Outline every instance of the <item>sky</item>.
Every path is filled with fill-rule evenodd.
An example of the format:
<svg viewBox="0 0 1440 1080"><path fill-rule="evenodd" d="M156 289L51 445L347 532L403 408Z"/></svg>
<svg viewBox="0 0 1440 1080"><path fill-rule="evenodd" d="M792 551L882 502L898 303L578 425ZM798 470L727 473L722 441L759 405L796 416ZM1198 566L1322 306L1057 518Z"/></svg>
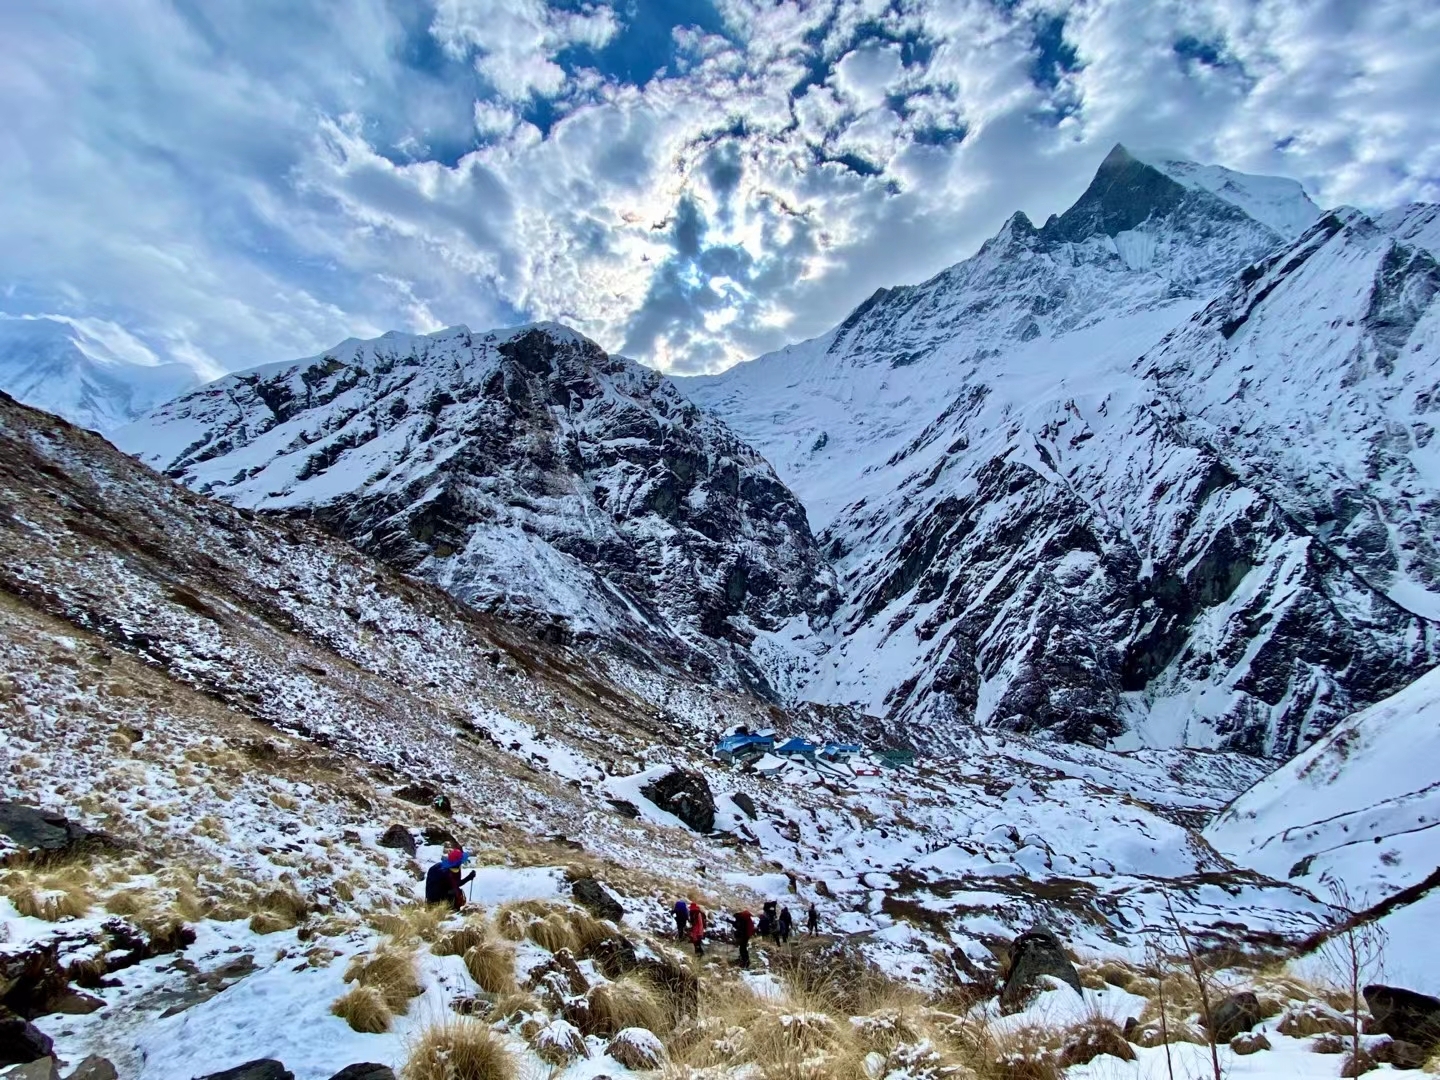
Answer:
<svg viewBox="0 0 1440 1080"><path fill-rule="evenodd" d="M742 0L8 0L0 19L0 315L58 315L209 373L316 353L346 337L560 319L613 350L674 373L709 372L827 330L878 287L920 281L972 253L1016 209L1039 221L1075 200L1112 144L1171 149L1197 160L1297 178L1319 204L1377 208L1440 199L1440 11L1434 0L843 0L777 3Z"/></svg>

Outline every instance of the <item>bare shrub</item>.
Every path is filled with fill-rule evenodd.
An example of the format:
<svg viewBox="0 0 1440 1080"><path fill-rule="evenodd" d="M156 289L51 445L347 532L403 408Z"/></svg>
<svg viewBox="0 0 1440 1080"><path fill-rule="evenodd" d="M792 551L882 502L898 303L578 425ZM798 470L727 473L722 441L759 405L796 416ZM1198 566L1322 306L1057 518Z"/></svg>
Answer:
<svg viewBox="0 0 1440 1080"><path fill-rule="evenodd" d="M335 1000L331 1007L331 1012L345 1020L353 1030L363 1033L384 1033L390 1029L392 1014L384 995L375 986L357 985Z"/></svg>
<svg viewBox="0 0 1440 1080"><path fill-rule="evenodd" d="M345 983L355 982L364 987L371 987L378 991L392 1012L402 1014L407 1011L410 999L419 995L423 989L418 978L415 953L391 944L383 946L371 954L358 956L352 960L344 976Z"/></svg>
<svg viewBox="0 0 1440 1080"><path fill-rule="evenodd" d="M618 980L593 987L587 997L589 1008L589 1024L585 1033L608 1037L626 1028L643 1027L660 1033L670 1028L670 1013L653 983L635 974L629 974Z"/></svg>
<svg viewBox="0 0 1440 1080"><path fill-rule="evenodd" d="M483 1023L467 1018L454 1018L427 1028L413 1043L400 1073L401 1080L513 1080L516 1073L515 1061L501 1040Z"/></svg>

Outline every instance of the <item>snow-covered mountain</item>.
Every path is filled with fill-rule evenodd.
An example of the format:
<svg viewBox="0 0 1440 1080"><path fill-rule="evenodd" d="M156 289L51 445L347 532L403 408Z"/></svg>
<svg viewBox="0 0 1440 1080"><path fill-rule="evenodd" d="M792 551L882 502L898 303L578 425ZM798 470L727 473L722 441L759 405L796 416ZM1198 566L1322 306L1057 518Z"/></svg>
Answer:
<svg viewBox="0 0 1440 1080"><path fill-rule="evenodd" d="M0 315L0 389L32 406L53 412L83 427L109 433L202 382L202 374L188 364L153 362L135 349L121 356L104 337L89 330L85 321Z"/></svg>
<svg viewBox="0 0 1440 1080"><path fill-rule="evenodd" d="M1336 237L1297 184L1156 156L1142 159L1116 146L1076 205L1037 228L1019 213L974 256L919 286L879 291L829 334L682 386L768 456L805 504L839 573L846 601L829 625L791 644L793 693L911 720L939 734L969 723L1115 745L1209 745L1289 756L1352 711L1392 693L1436 662L1440 640L1424 606L1402 607L1299 516L1276 485L1252 482L1255 466L1234 459L1233 444L1207 438L1172 392L1189 370L1193 395L1233 396L1187 360L1234 334L1206 303L1235 282L1258 309L1274 302L1276 334L1315 337L1345 324L1333 311L1292 306L1258 280L1293 273L1299 254ZM1377 325L1409 351L1396 383L1435 365L1434 343L1396 328L1429 302L1422 271L1408 281ZM1368 297L1385 245L1376 240L1332 259L1336 290ZM1250 415L1250 461L1283 458L1289 434L1267 423L1264 405ZM1246 363L1291 364L1280 341L1264 345L1254 311ZM1402 479L1412 506L1434 501L1437 491L1416 469ZM1370 431L1361 423L1344 436L1343 460L1366 460ZM1319 399L1296 397L1285 419L1320 427ZM1304 364L1352 366L1349 350L1307 352ZM1421 230L1418 210L1390 228ZM1307 384L1331 377L1305 371Z"/></svg>
<svg viewBox="0 0 1440 1080"><path fill-rule="evenodd" d="M756 453L657 374L553 323L485 333L458 327L423 336L392 333L372 341L350 340L319 356L232 375L184 396L114 435L117 444L192 487L245 507L312 517L359 546L479 607L539 619L538 633L596 638L611 648L663 656L727 685L746 684L767 693L768 680L748 649L755 638L795 617L825 614L838 602L834 578L812 539L803 508Z"/></svg>

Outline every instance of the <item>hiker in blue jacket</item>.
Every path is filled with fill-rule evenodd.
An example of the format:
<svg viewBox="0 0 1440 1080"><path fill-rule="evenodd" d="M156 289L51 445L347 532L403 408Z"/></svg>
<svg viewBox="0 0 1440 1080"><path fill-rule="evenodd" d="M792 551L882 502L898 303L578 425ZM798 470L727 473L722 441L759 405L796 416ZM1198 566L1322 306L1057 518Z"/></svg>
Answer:
<svg viewBox="0 0 1440 1080"><path fill-rule="evenodd" d="M689 904L687 900L681 899L676 901L672 910L676 926L677 940L683 941L687 939L689 927Z"/></svg>
<svg viewBox="0 0 1440 1080"><path fill-rule="evenodd" d="M426 876L426 903L448 903L457 911L464 906L465 900L462 886L475 878L474 871L462 878L459 869L472 857L460 848L448 850L439 862L431 866Z"/></svg>

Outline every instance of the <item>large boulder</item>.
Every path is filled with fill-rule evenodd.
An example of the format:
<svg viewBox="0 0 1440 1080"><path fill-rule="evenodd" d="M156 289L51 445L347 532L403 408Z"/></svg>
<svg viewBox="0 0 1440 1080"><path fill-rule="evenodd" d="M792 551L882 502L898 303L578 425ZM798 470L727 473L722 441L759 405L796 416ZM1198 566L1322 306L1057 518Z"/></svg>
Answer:
<svg viewBox="0 0 1440 1080"><path fill-rule="evenodd" d="M663 1044L655 1034L646 1028L631 1027L620 1030L606 1046L606 1054L629 1070L648 1071L660 1068L665 1062L665 1052Z"/></svg>
<svg viewBox="0 0 1440 1080"><path fill-rule="evenodd" d="M1363 992L1367 1006L1373 1018L1371 1032L1389 1035L1395 1040L1414 1044L1431 1050L1440 1044L1440 999L1406 989L1377 984L1364 987Z"/></svg>
<svg viewBox="0 0 1440 1080"><path fill-rule="evenodd" d="M329 1080L396 1080L396 1075L389 1066L373 1063L358 1063L349 1065L332 1076Z"/></svg>
<svg viewBox="0 0 1440 1080"><path fill-rule="evenodd" d="M257 1059L238 1066L202 1077L196 1080L294 1080L293 1073L286 1069L282 1063L273 1059Z"/></svg>
<svg viewBox="0 0 1440 1080"><path fill-rule="evenodd" d="M1230 995L1219 1002L1213 1009L1211 1015L1214 1027L1213 1034L1217 1043L1227 1043L1240 1034L1251 1030L1264 1018L1262 1009L1257 997L1253 992L1245 991Z"/></svg>
<svg viewBox="0 0 1440 1080"><path fill-rule="evenodd" d="M1042 976L1048 975L1065 982L1083 997L1082 985L1079 976L1058 938L1051 932L1036 927L1017 936L1011 946L1009 971L1000 998L1001 1010L1007 1012L1016 1011L1022 1007Z"/></svg>
<svg viewBox="0 0 1440 1080"><path fill-rule="evenodd" d="M581 877L571 882L572 895L575 901L599 918L620 923L624 915L624 909L617 899L600 883L594 877Z"/></svg>
<svg viewBox="0 0 1440 1080"><path fill-rule="evenodd" d="M751 796L744 792L733 792L730 797L735 806L752 821L757 819L757 808Z"/></svg>
<svg viewBox="0 0 1440 1080"><path fill-rule="evenodd" d="M49 1057L53 1051L53 1041L24 1018L12 1015L0 1016L0 1066L22 1064Z"/></svg>
<svg viewBox="0 0 1440 1080"><path fill-rule="evenodd" d="M95 1055L91 1055L82 1060L65 1080L118 1080L118 1072L115 1066L109 1059Z"/></svg>
<svg viewBox="0 0 1440 1080"><path fill-rule="evenodd" d="M415 856L417 848L414 837L410 830L399 824L392 824L377 840L377 846L404 851L411 856Z"/></svg>
<svg viewBox="0 0 1440 1080"><path fill-rule="evenodd" d="M17 802L0 802L0 834L6 837L14 847L23 851L44 856L54 856L97 847L115 846L113 838L89 830L69 820L61 814Z"/></svg>
<svg viewBox="0 0 1440 1080"><path fill-rule="evenodd" d="M713 795L703 775L691 770L675 767L669 772L653 780L641 789L641 793L659 808L672 814L694 830L701 833L713 832L716 810Z"/></svg>

